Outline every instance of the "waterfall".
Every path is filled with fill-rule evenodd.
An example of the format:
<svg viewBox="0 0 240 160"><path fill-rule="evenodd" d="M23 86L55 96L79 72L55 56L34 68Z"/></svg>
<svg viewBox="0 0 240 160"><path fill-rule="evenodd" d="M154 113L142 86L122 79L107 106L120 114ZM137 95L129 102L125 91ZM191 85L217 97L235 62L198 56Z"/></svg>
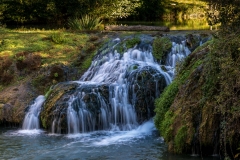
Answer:
<svg viewBox="0 0 240 160"><path fill-rule="evenodd" d="M175 73L176 64L180 62L188 56L191 52L188 48L185 43L186 43L186 41L182 41L181 43L172 42L172 48L168 55L167 56L165 67L168 69L168 73L171 77L173 80Z"/></svg>
<svg viewBox="0 0 240 160"><path fill-rule="evenodd" d="M150 43L149 44L139 45L129 49L123 53L119 53L115 47L120 44L120 39L118 38L112 41L113 44L111 48L107 47L99 52L93 61L89 69L84 74L77 83L79 83L79 87L75 93L71 95L71 97L68 101L67 118L68 133L76 133L89 132L97 130L132 130L139 126L139 121L143 120L152 116L149 110L149 106L135 110L137 105L154 105L152 100L160 95L159 86L169 85L174 77L176 63L180 61L191 53L183 41L179 44L175 42L172 42L172 48L170 53L168 54L165 66L166 70L164 71L158 63L154 59L152 53L152 47ZM100 88L104 85L107 85L108 91L108 96L103 96L103 92ZM55 125L61 122L54 119L52 126L53 126L52 132L55 132ZM145 93L138 90L143 87L147 88ZM152 97L151 100L147 100L147 96ZM152 79L151 83L147 82L146 80ZM147 112L149 115L143 115L143 112ZM150 91L150 89L154 90L154 95ZM146 77L150 75L152 76L150 78ZM142 97L140 101L139 97Z"/></svg>
<svg viewBox="0 0 240 160"><path fill-rule="evenodd" d="M35 99L33 104L29 106L29 110L26 114L24 119L22 129L27 130L38 129L40 128L39 123L39 115L41 110L41 106L42 106L45 100L45 96L41 95L39 96Z"/></svg>

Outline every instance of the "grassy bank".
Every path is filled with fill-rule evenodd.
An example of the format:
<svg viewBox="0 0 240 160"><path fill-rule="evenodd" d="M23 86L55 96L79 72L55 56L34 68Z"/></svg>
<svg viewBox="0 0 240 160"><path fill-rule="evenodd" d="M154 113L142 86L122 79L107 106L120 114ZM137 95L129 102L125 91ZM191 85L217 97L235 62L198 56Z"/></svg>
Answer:
<svg viewBox="0 0 240 160"><path fill-rule="evenodd" d="M54 30L40 30L36 29L26 30L23 28L21 29L11 30L4 28L0 28L0 69L1 73L0 84L0 91L11 84L16 83L34 73L44 68L48 68L55 65L62 65L70 67L78 68L78 72L82 72L88 68L91 64L91 60L97 48L104 41L98 33L92 33L88 34L83 32L73 32L62 29ZM60 74L56 71L55 73L52 73L54 78L59 78Z"/></svg>

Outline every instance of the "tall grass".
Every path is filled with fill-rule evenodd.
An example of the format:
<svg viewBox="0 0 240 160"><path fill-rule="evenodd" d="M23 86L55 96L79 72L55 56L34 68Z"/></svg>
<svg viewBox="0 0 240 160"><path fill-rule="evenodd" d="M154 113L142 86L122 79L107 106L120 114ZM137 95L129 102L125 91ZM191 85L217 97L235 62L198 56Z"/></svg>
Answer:
<svg viewBox="0 0 240 160"><path fill-rule="evenodd" d="M101 24L102 22L100 18L93 16L89 15L85 15L80 18L76 18L78 17L71 19L68 20L68 25L71 29L76 30L94 30L98 28Z"/></svg>

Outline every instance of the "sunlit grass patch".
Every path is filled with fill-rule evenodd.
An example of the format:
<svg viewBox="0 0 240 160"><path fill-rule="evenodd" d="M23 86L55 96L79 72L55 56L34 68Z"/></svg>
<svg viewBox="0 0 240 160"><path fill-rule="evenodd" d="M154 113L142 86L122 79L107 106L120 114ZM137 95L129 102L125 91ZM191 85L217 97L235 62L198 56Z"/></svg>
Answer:
<svg viewBox="0 0 240 160"><path fill-rule="evenodd" d="M77 55L84 46L88 46L86 44L89 38L87 34L78 33L74 33L68 32L64 30L53 30L45 31L35 30L31 31L23 30L16 30L0 29L0 56L5 55L14 57L17 53L22 52L38 52L42 58L44 63L50 64L59 63L66 63L73 60L75 60L71 58Z"/></svg>

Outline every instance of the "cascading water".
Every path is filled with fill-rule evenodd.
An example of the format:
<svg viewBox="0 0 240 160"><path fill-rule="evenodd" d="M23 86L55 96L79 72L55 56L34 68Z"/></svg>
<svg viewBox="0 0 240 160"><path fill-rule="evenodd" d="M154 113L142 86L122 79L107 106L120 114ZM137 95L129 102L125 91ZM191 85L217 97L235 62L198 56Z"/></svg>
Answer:
<svg viewBox="0 0 240 160"><path fill-rule="evenodd" d="M150 106L154 107L153 100L160 95L160 91L171 82L174 75L174 70L176 63L188 55L190 52L183 42L180 44L172 42L172 49L168 56L165 67L167 70L163 71L160 65L153 60L151 43L143 43L127 50L127 51L122 54L117 51L116 46L120 44L120 40L118 38L112 41L112 46L108 46L97 54L90 67L78 82L79 86L74 94L71 95L68 101L67 116L67 121L68 133L76 133L89 132L97 130L130 130L134 129L142 122L150 118L154 115L150 111ZM55 118L52 124L52 133L61 132L61 120L59 118ZM102 89L103 87L107 88L107 96ZM146 107L145 108L140 108L141 105ZM151 100L148 100L149 96Z"/></svg>
<svg viewBox="0 0 240 160"><path fill-rule="evenodd" d="M168 55L167 56L165 67L166 67L168 71L167 71L168 73L171 77L173 80L175 73L175 68L177 63L181 61L188 56L191 52L188 48L185 43L186 43L184 39L182 42L181 40L181 43L172 42L172 48Z"/></svg>
<svg viewBox="0 0 240 160"><path fill-rule="evenodd" d="M40 129L39 116L41 110L41 106L42 106L45 100L45 96L41 95L37 97L32 105L29 106L29 110L25 116L23 123L22 129L26 130L39 129Z"/></svg>
<svg viewBox="0 0 240 160"><path fill-rule="evenodd" d="M170 83L174 77L176 64L188 55L190 52L185 43L184 37L176 37L168 36L172 41L172 48L164 60L159 64L155 62L152 53L152 46L153 38L150 36L139 36L142 42L130 49L126 49L122 40L118 39L111 41L100 49L92 62L92 65L79 81L71 81L58 83L52 89L46 101L44 96L40 96L35 100L33 105L29 106L23 125L24 130L16 131L11 131L4 133L0 133L0 159L80 159L116 159L128 159L132 160L143 159L150 159L154 160L163 159L192 159L192 157L182 156L176 156L166 153L167 148L162 137L156 131L152 118L154 115L154 102L155 98L159 97L164 88ZM70 133L66 135L44 134L43 130L36 130L39 126L39 110L43 127L47 130L53 133Z"/></svg>

